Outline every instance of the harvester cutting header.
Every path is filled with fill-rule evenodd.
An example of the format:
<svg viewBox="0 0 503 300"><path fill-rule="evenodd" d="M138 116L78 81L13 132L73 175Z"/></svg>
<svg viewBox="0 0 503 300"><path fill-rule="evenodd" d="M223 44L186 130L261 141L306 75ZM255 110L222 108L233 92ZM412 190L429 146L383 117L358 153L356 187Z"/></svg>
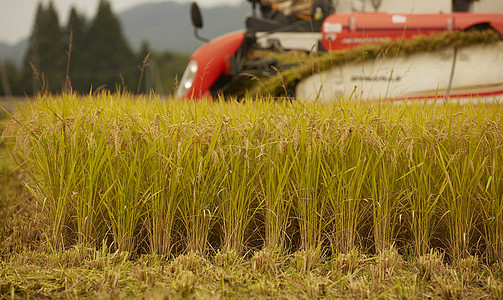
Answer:
<svg viewBox="0 0 503 300"><path fill-rule="evenodd" d="M263 95L278 96L295 96L306 100L333 101L341 97L368 100L382 99L487 98L502 97L503 91L503 3L493 0L480 0L475 3L468 0L421 1L391 0L354 1L346 0L251 0L252 14L245 20L245 29L210 40L200 37L196 30L203 27L201 12L194 1L191 7L191 16L197 37L205 42L192 55L177 92L178 97L196 99L223 96ZM485 10L497 11L501 13L481 13Z"/></svg>

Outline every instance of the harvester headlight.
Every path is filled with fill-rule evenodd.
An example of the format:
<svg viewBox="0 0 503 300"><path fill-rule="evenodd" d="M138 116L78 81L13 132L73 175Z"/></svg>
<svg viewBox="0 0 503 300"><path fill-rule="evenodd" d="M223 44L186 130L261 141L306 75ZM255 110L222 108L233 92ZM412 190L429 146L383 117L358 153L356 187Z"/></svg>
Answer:
<svg viewBox="0 0 503 300"><path fill-rule="evenodd" d="M191 89L198 70L198 65L196 60L192 59L193 60L190 60L184 73L181 80L177 93L177 97L181 98L185 96L189 91Z"/></svg>

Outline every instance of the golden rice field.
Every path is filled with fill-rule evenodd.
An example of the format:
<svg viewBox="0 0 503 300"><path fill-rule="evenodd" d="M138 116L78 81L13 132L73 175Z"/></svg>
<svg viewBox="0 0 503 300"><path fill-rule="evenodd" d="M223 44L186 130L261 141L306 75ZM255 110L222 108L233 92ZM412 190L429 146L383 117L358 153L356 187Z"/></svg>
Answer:
<svg viewBox="0 0 503 300"><path fill-rule="evenodd" d="M468 298L497 299L503 297L503 104L409 103L399 104L340 100L334 104L291 102L278 99L248 99L244 101L184 102L159 100L155 95L139 98L123 94L103 93L97 96L42 96L20 107L17 113L2 122L3 135L0 170L0 297L180 298L440 298L449 299Z"/></svg>

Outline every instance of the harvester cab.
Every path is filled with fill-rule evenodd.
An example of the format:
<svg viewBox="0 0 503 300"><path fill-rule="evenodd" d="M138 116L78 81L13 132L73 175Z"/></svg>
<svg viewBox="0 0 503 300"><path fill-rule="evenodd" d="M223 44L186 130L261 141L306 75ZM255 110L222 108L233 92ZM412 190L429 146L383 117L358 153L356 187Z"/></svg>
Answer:
<svg viewBox="0 0 503 300"><path fill-rule="evenodd" d="M295 6L295 2L301 2L295 7L287 6L283 7L272 3L268 1L263 1L251 0L255 7L257 2L260 7L260 17L255 12L253 8L254 13L246 19L245 25L248 36L254 39L258 47L263 49L274 48L279 51L288 50L303 50L308 51L317 50L321 38L322 24L325 18L334 12L333 0L308 0L292 1Z"/></svg>
<svg viewBox="0 0 503 300"><path fill-rule="evenodd" d="M333 12L332 0L323 0L307 1L313 3L309 10L305 10L298 14L288 14L269 2L261 0L248 0L252 6L252 14L247 17L245 23L245 30L230 33L212 40L201 37L198 32L204 25L201 11L196 2L191 3L191 18L196 38L204 42L191 56L189 63L182 77L177 93L177 98L208 98L227 93L231 88L235 88L234 83L244 76L248 76L256 74L269 74L284 68L289 68L293 64L279 65L274 58L247 60L248 49L261 49L282 52L290 50L298 50L308 52L321 50L322 26L323 20ZM246 67L246 74L241 73Z"/></svg>

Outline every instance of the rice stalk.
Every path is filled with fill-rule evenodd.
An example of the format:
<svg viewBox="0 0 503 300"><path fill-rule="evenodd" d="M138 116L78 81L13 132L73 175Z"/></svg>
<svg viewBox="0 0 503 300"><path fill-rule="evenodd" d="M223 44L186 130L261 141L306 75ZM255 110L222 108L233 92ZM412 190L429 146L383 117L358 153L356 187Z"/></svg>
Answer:
<svg viewBox="0 0 503 300"><path fill-rule="evenodd" d="M271 249L284 252L297 253L299 268L308 271L326 252L328 245L334 257L358 251L362 253L385 253L394 249L421 257L433 250L445 251L452 260L476 255L495 262L502 256L502 237L502 122L500 104L459 106L455 104L437 105L408 104L403 106L341 101L334 105L260 101L203 103L163 101L154 97L141 98L103 93L98 96L43 96L22 108L3 132L4 140L25 170L31 175L26 183L37 200L38 206L48 223L42 230L53 249L75 246L100 247L105 244L110 251L172 255L195 252L201 257L216 252L235 258L249 250Z"/></svg>

